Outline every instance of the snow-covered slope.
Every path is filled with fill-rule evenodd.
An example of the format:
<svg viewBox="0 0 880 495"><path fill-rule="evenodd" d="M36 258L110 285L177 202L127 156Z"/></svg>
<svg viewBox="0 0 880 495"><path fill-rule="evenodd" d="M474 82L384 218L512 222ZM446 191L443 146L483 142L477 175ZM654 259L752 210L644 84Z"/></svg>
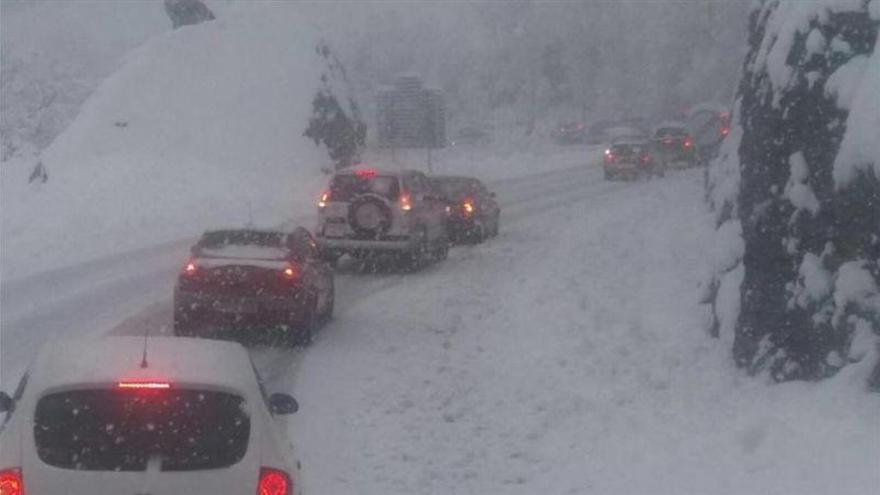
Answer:
<svg viewBox="0 0 880 495"><path fill-rule="evenodd" d="M319 82L321 66L313 50L319 36L295 13L295 5L244 3L229 8L221 20L160 35L129 55L120 70L104 82L87 103L74 123L43 153L42 160L50 175L47 184L27 186L27 170L17 166L2 169L2 272L6 279L86 259L196 234L202 229L218 224L242 224L252 216L257 223L274 223L292 217L299 209L310 211L320 167L327 164L327 156L302 136L311 110L311 99Z"/></svg>
<svg viewBox="0 0 880 495"><path fill-rule="evenodd" d="M172 28L161 2L151 1L125 2L98 0L56 1L5 0L0 3L0 45L2 49L2 69L0 73L3 94L0 100L0 136L3 142L1 160L29 158L32 153L47 146L75 117L81 105L102 80L117 69L124 55L153 36Z"/></svg>

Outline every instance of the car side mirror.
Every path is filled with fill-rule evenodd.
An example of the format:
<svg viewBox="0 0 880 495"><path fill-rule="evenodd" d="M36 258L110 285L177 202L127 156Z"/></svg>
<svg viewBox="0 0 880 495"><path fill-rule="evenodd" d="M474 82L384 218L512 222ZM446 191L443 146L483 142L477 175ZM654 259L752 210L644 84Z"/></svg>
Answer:
<svg viewBox="0 0 880 495"><path fill-rule="evenodd" d="M285 393L273 393L269 398L269 403L272 414L283 415L292 414L297 412L299 408L298 402L290 395Z"/></svg>
<svg viewBox="0 0 880 495"><path fill-rule="evenodd" d="M5 392L0 392L0 413L8 412L12 409L14 404L14 400Z"/></svg>

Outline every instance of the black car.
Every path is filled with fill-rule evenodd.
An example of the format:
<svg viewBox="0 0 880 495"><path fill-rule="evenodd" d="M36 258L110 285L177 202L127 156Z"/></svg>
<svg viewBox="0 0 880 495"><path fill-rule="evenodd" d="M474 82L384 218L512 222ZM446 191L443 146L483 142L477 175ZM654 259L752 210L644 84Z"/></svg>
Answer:
<svg viewBox="0 0 880 495"><path fill-rule="evenodd" d="M687 167L699 165L700 157L697 147L692 136L684 125L672 124L665 124L656 128L653 136L653 140L657 157L665 166L682 166Z"/></svg>
<svg viewBox="0 0 880 495"><path fill-rule="evenodd" d="M634 137L630 138L620 138L614 141L609 148L604 151L603 162L604 179L609 180L619 177L633 179L641 176L650 179L653 175L663 177L665 173L665 167L663 163L655 159L652 152L653 148L652 144L648 139Z"/></svg>
<svg viewBox="0 0 880 495"><path fill-rule="evenodd" d="M333 270L319 255L315 240L309 231L301 227L289 232L270 230L244 229L216 230L205 232L191 250L191 256L183 267L174 290L174 333L179 336L212 336L231 333L233 337L244 338L264 329L278 341L288 344L309 344L320 326L331 318L334 305Z"/></svg>
<svg viewBox="0 0 880 495"><path fill-rule="evenodd" d="M495 199L495 194L489 191L481 181L475 178L460 176L435 176L430 179L434 187L446 201L447 209L447 228L450 238L455 242L481 242L487 238L498 235L500 220L500 208Z"/></svg>

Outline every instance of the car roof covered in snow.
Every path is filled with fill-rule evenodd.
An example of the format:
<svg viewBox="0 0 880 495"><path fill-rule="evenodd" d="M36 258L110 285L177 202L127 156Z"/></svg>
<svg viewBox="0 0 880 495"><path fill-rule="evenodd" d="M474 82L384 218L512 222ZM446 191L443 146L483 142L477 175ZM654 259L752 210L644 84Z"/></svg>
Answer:
<svg viewBox="0 0 880 495"><path fill-rule="evenodd" d="M122 381L156 381L234 390L246 395L256 387L256 378L247 352L240 344L215 340L171 337L147 337L147 367L141 368L145 337L115 337L106 337L55 341L43 346L29 370L28 387L38 393L48 389L77 388L83 386L104 386Z"/></svg>
<svg viewBox="0 0 880 495"><path fill-rule="evenodd" d="M407 169L396 170L379 168L377 167L363 166L359 166L355 168L348 168L335 172L335 175L358 175L367 173L371 175L382 176L396 176L407 175L415 173L422 173L415 170Z"/></svg>

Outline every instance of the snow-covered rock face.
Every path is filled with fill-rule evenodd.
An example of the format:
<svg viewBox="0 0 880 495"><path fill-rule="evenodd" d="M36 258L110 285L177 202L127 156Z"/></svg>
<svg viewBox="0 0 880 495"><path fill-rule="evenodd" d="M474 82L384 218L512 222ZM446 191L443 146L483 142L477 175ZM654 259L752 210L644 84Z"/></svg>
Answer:
<svg viewBox="0 0 880 495"><path fill-rule="evenodd" d="M875 304L880 273L880 71L878 0L823 0L810 3L792 0L765 0L751 14L749 47L734 113L735 127L708 175L708 201L716 213L719 242L734 246L728 250L719 249L714 283L715 333L735 326L734 353L736 362L754 372L769 370L775 380L819 378L834 373L850 359L861 359L869 353L850 351L854 331L861 349L868 335L880 333L880 309ZM742 226L742 239L731 240L732 222ZM731 298L731 284L738 284L740 298ZM741 250L743 254L735 264L728 258ZM851 290L856 279L861 291ZM730 323L735 311L735 325Z"/></svg>
<svg viewBox="0 0 880 495"><path fill-rule="evenodd" d="M271 225L312 212L312 201L322 179L319 168L330 165L329 157L302 134L311 116L312 99L320 87L326 63L314 52L320 37L290 4L240 3L228 8L219 20L164 33L128 55L120 70L106 80L83 107L77 119L44 152L41 159L48 173L48 182L39 186L26 184L29 171L16 168L2 170L3 276L12 278L90 258L192 236L217 225L241 225L252 217L258 225Z"/></svg>

